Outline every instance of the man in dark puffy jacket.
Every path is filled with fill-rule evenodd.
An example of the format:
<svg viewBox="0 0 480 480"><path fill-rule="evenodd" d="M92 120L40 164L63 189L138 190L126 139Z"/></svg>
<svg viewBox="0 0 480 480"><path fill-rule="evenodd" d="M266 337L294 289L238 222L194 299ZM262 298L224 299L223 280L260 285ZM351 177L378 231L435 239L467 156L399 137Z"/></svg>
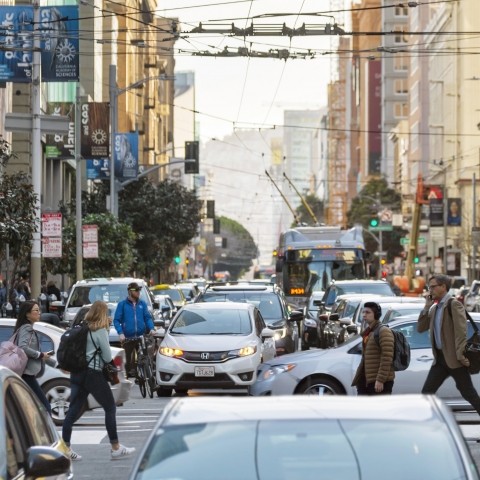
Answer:
<svg viewBox="0 0 480 480"><path fill-rule="evenodd" d="M363 345L362 359L351 385L357 387L358 396L359 395L391 394L393 387L395 374L393 366L394 346L394 337L392 331L387 327L381 328L380 320L381 314L381 306L375 302L365 302L362 314L364 320L368 326L362 334L363 340ZM375 331L379 328L378 335L378 344L375 338Z"/></svg>
<svg viewBox="0 0 480 480"><path fill-rule="evenodd" d="M136 377L136 349L139 337L144 334L154 330L154 323L146 302L140 299L141 285L140 287L137 282L133 282L128 285L128 297L124 300L119 302L115 312L114 323L115 328L119 335L120 341L125 350L126 360L126 372L129 377Z"/></svg>

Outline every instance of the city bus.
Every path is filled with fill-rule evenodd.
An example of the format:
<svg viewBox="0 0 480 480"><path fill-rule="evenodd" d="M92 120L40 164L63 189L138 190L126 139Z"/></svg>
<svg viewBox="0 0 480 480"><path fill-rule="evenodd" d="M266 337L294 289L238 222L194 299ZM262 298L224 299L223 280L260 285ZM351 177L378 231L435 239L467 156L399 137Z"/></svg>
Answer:
<svg viewBox="0 0 480 480"><path fill-rule="evenodd" d="M280 235L279 246L277 250L276 277L277 284L282 288L289 302L299 307L303 307L313 291L323 291L332 280L366 279L366 262L367 258L363 236L362 226L357 225L350 229L344 230L336 226L314 226L298 227L287 230Z"/></svg>

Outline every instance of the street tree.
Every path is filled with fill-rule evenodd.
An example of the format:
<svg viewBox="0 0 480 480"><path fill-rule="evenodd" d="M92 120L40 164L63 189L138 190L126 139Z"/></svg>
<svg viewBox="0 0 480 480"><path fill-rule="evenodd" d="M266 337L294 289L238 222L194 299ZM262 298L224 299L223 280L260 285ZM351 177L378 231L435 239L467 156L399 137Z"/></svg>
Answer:
<svg viewBox="0 0 480 480"><path fill-rule="evenodd" d="M134 263L136 271L148 278L153 274L164 272L169 268L175 255L196 235L201 218L201 204L195 192L187 189L178 183L166 180L155 185L146 178L140 178L135 182L129 184L119 194L119 217L121 221L131 226L137 237L135 242L136 256Z"/></svg>
<svg viewBox="0 0 480 480"><path fill-rule="evenodd" d="M252 265L252 260L258 257L258 249L250 233L240 224L234 220L226 217L220 217L220 234L214 234L210 232L206 232L202 235L206 238L206 250L203 257L204 270L209 267L210 271L229 271L232 279L239 279ZM215 243L215 237L222 237L222 246Z"/></svg>
<svg viewBox="0 0 480 480"><path fill-rule="evenodd" d="M378 213L385 208L394 212L401 212L401 195L394 190L388 187L387 181L382 178L373 178L364 186L357 196L352 199L351 206L347 214L347 218L349 226L360 223L364 228L366 250L372 252L379 251L379 245L375 237L378 237L378 232L370 232L368 229L372 219L378 219ZM395 256L399 256L403 252L403 248L400 243L400 238L406 233L402 228L394 227L392 231L386 231L382 232L382 249L387 252L387 260L390 264Z"/></svg>
<svg viewBox="0 0 480 480"><path fill-rule="evenodd" d="M29 269L31 248L31 244L34 232L41 226L36 223L35 207L38 196L34 193L30 175L19 170L11 174L7 173L7 166L10 159L16 157L11 151L10 144L0 137L0 260L5 259L8 244L10 260L14 262L9 276L12 285L19 272Z"/></svg>
<svg viewBox="0 0 480 480"><path fill-rule="evenodd" d="M98 229L99 253L99 258L87 258L83 260L83 268L84 278L130 275L134 275L135 253L134 245L136 237L130 226L122 223L109 213L94 213L83 216L82 225L97 225ZM44 259L46 270L54 274L66 274L75 279L76 275L76 227L75 216L70 209L63 209L64 219L65 224L62 231L62 258L48 258Z"/></svg>
<svg viewBox="0 0 480 480"><path fill-rule="evenodd" d="M305 201L312 211L318 222L319 223L324 223L324 203L316 195L309 194L304 197ZM302 224L307 224L312 225L315 223L311 215L302 202L296 209L297 217Z"/></svg>

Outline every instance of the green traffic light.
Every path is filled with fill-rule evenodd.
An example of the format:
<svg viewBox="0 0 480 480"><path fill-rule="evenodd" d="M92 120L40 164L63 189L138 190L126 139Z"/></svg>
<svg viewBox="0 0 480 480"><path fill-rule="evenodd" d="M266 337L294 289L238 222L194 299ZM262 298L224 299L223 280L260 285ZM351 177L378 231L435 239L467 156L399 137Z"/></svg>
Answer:
<svg viewBox="0 0 480 480"><path fill-rule="evenodd" d="M379 220L376 218L372 218L370 221L370 226L373 227L377 227L379 224Z"/></svg>
<svg viewBox="0 0 480 480"><path fill-rule="evenodd" d="M179 264L181 260L180 256L176 256L174 259L175 263L178 264Z"/></svg>
<svg viewBox="0 0 480 480"><path fill-rule="evenodd" d="M414 263L417 264L419 263L419 257L418 256L414 258Z"/></svg>

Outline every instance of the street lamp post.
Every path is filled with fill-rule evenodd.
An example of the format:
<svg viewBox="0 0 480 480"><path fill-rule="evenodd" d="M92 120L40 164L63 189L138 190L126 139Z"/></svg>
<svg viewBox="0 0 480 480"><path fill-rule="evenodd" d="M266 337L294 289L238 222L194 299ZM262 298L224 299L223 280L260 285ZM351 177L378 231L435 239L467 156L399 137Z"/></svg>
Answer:
<svg viewBox="0 0 480 480"><path fill-rule="evenodd" d="M110 146L110 212L116 217L118 217L118 202L117 191L115 181L114 151L115 145L115 140L114 136L118 129L118 97L122 94L132 89L138 88L145 83L155 80L170 80L164 75L162 75L147 77L136 82L124 88L118 88L117 86L116 65L110 65L109 74L109 87L110 109L110 123L111 127Z"/></svg>

